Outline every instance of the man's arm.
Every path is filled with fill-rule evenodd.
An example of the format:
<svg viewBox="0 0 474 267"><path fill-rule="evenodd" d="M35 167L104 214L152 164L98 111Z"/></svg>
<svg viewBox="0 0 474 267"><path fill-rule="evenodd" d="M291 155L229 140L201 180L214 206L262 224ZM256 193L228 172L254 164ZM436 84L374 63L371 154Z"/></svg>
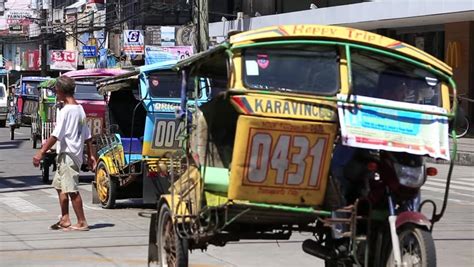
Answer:
<svg viewBox="0 0 474 267"><path fill-rule="evenodd" d="M92 138L90 138L85 141L86 143L87 149L88 163L90 170L94 171L97 163L97 160L95 156L96 153L95 152L94 146L92 144Z"/></svg>
<svg viewBox="0 0 474 267"><path fill-rule="evenodd" d="M33 158L33 165L36 167L38 167L42 158L47 151L57 142L57 138L54 136L50 136L46 142L41 148L35 155Z"/></svg>

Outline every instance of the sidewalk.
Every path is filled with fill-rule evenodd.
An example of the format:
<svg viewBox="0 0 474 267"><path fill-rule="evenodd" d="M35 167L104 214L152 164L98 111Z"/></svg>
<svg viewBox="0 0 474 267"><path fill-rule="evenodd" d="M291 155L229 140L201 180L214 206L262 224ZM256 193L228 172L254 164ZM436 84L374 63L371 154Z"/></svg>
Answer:
<svg viewBox="0 0 474 267"><path fill-rule="evenodd" d="M458 165L474 166L474 136L471 134L466 137L458 139L457 156L455 162Z"/></svg>
<svg viewBox="0 0 474 267"><path fill-rule="evenodd" d="M470 166L474 166L474 136L471 132L471 134L459 139L457 139L457 155L455 160L455 164L458 165ZM432 159L427 160L431 162L444 163L448 163L447 161L443 160L438 160L436 161Z"/></svg>

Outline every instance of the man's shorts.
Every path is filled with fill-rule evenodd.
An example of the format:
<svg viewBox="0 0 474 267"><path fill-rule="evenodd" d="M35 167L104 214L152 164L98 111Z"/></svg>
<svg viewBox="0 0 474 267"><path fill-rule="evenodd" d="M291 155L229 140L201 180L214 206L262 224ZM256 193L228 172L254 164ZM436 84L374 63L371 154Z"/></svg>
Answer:
<svg viewBox="0 0 474 267"><path fill-rule="evenodd" d="M60 153L57 158L58 168L54 176L52 184L54 188L60 190L64 193L73 193L78 192L79 176L79 169L70 156L64 153Z"/></svg>

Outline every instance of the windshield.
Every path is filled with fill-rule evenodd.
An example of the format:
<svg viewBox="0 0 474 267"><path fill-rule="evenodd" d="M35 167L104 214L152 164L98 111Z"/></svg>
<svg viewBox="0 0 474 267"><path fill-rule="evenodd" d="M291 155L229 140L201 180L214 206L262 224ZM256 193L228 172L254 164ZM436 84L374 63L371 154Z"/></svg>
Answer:
<svg viewBox="0 0 474 267"><path fill-rule="evenodd" d="M32 81L23 81L22 84L22 94L29 95L35 95L39 96L39 92L37 89L38 86L40 82Z"/></svg>
<svg viewBox="0 0 474 267"><path fill-rule="evenodd" d="M441 84L440 80L435 76L427 71L405 62L371 52L367 51L355 49L351 50L352 70L353 94L409 103L440 106L441 102L440 92Z"/></svg>
<svg viewBox="0 0 474 267"><path fill-rule="evenodd" d="M322 95L328 95L335 94L339 88L339 81L340 79L337 48L332 46L302 45L291 45L283 48L270 46L245 49L243 53L244 61L244 81L247 87L254 89L260 89L272 91L299 92Z"/></svg>
<svg viewBox="0 0 474 267"><path fill-rule="evenodd" d="M160 72L156 73L150 74L148 79L149 83L149 92L152 97L161 98L180 98L181 78L177 73L173 72ZM188 79L188 91L193 91L194 87L194 79Z"/></svg>
<svg viewBox="0 0 474 267"><path fill-rule="evenodd" d="M76 88L75 92L74 97L79 100L104 100L104 97L99 94L97 90L97 88L95 84L76 83Z"/></svg>

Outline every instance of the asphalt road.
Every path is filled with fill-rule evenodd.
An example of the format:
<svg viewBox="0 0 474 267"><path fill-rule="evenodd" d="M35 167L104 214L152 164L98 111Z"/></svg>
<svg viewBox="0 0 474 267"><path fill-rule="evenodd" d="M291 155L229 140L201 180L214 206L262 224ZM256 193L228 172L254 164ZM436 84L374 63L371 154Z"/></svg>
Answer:
<svg viewBox="0 0 474 267"><path fill-rule="evenodd" d="M32 157L35 152L32 148L29 139L29 128L23 127L16 131L16 140L10 142L8 128L0 128L0 266L146 266L149 219L138 217L137 212L153 209L133 200L119 202L118 208L113 210L104 210L91 203L91 174L84 173L81 178L80 191L84 199L86 216L91 227L90 232L68 232L48 230L48 226L55 222L60 213L56 193L49 185L41 184L40 171L32 166ZM444 218L435 226L434 234L438 258L438 266L474 266L474 167L459 166L455 169L449 204ZM190 258L191 266L324 266L321 261L301 251L301 243L307 236L295 235L290 241L248 241L229 244L222 248L211 247L206 251L193 251ZM443 181L447 171L447 165L436 165L439 171L438 176L430 179L424 187L423 196L431 198L440 204L443 194Z"/></svg>

